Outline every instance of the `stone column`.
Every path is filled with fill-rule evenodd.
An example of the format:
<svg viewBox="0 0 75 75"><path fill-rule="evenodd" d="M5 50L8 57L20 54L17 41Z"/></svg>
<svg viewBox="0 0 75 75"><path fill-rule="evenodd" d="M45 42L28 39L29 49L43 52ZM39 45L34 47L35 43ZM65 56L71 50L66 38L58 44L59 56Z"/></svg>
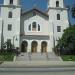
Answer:
<svg viewBox="0 0 75 75"><path fill-rule="evenodd" d="M37 52L41 53L41 40L38 40L38 43Z"/></svg>
<svg viewBox="0 0 75 75"><path fill-rule="evenodd" d="M31 52L31 43L32 43L30 39L28 42L28 45L27 52Z"/></svg>

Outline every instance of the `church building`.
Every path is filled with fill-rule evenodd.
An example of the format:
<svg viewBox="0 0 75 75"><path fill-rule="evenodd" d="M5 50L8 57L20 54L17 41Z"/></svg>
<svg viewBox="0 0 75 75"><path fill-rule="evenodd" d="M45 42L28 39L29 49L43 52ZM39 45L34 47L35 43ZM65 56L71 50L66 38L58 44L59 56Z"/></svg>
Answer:
<svg viewBox="0 0 75 75"><path fill-rule="evenodd" d="M8 41L10 41L14 47L19 49L20 52L25 52L23 53L28 52L34 53L41 52L39 53L51 52L55 45L57 45L57 41L60 37L61 39L62 33L63 35L63 30L67 28L68 26L69 28L68 17L67 8L65 8L64 3L64 1L62 0L47 0L47 11L45 12L43 12L37 8L34 8L25 12L22 12L22 9L20 5L20 0L4 0L4 2L1 6L0 4L1 9L0 18L0 50L2 45L2 44Z"/></svg>

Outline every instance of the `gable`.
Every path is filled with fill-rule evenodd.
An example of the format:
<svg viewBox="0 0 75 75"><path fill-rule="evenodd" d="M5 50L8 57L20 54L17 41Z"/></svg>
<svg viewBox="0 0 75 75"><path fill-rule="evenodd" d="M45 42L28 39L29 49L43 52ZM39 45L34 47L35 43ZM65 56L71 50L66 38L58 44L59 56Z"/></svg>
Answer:
<svg viewBox="0 0 75 75"><path fill-rule="evenodd" d="M23 16L31 14L30 17L32 17L36 15L42 16L46 18L50 17L48 15L48 14L37 9L33 9L26 12L24 12L20 15Z"/></svg>
<svg viewBox="0 0 75 75"><path fill-rule="evenodd" d="M39 18L47 20L49 19L48 15L44 14L41 13L35 10L34 10L32 11L31 11L27 13L27 12L22 14L21 17L21 18L25 20L33 18L36 19L37 18L41 19Z"/></svg>

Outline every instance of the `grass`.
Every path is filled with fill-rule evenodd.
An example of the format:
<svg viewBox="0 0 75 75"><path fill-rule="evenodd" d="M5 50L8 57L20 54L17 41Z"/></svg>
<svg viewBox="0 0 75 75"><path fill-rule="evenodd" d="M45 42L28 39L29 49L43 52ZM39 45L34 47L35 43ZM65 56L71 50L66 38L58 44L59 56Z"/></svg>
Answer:
<svg viewBox="0 0 75 75"><path fill-rule="evenodd" d="M61 57L63 60L64 61L75 61L75 55L62 55Z"/></svg>
<svg viewBox="0 0 75 75"><path fill-rule="evenodd" d="M9 52L3 52L1 53L0 54L0 61L13 61L14 55L16 54Z"/></svg>

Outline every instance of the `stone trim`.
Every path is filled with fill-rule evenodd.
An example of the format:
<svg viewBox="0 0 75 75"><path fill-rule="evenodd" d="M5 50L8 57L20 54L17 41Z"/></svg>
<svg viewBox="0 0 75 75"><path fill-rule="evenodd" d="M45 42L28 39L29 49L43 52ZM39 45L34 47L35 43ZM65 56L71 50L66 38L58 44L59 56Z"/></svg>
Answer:
<svg viewBox="0 0 75 75"><path fill-rule="evenodd" d="M24 35L26 36L22 36L21 39L26 39L31 40L35 39L40 40L49 40L50 39L49 35L45 36L47 35Z"/></svg>

